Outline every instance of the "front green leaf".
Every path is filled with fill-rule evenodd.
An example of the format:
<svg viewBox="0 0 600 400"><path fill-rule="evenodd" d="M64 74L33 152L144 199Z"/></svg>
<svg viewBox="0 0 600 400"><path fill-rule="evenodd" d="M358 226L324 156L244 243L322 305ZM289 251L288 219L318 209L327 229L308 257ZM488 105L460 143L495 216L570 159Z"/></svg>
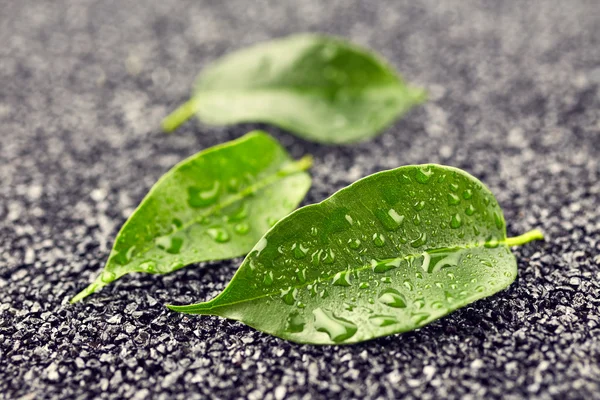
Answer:
<svg viewBox="0 0 600 400"><path fill-rule="evenodd" d="M143 272L157 274L165 274L196 262L231 258L246 254L272 225L295 208L304 197L311 184L310 176L305 171L310 167L312 162L309 156L295 162L272 137L261 131L254 131L239 139L205 150L181 162L164 175L153 187L119 232L105 268L95 281L70 301L75 302L97 291L109 283L130 272Z"/></svg>
<svg viewBox="0 0 600 400"><path fill-rule="evenodd" d="M360 180L320 203L301 208L280 221L263 237L246 258L230 283L221 294L209 302L183 306L169 306L172 310L195 314L217 315L241 321L259 330L296 342L318 344L355 343L420 327L474 301L491 295L510 285L517 275L516 260L508 247L543 237L537 229L521 237L507 239L503 214L493 194L476 178L456 168L430 164L404 167L378 173Z"/></svg>
<svg viewBox="0 0 600 400"><path fill-rule="evenodd" d="M260 44L232 53L213 64L199 75L192 98L163 121L163 128L169 132L196 113L201 120L210 124L232 124L244 122L264 122L274 124L293 132L306 139L326 143L348 143L363 140L375 135L412 107L424 101L425 95L423 90L407 86L395 71L375 54L341 39L323 35L301 34Z"/></svg>

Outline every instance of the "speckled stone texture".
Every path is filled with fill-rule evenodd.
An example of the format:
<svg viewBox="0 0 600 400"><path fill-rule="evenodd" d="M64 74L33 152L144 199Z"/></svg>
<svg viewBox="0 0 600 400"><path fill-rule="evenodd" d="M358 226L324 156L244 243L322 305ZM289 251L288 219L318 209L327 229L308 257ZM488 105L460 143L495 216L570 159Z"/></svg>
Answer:
<svg viewBox="0 0 600 400"><path fill-rule="evenodd" d="M200 399L419 398L505 398L600 398L600 5L595 1L367 1L156 1L0 1L0 398ZM190 121L171 137L158 131L159 119L187 98L195 74L210 61L236 48L303 30L336 33L380 52L414 84L427 88L431 99L373 141L346 147L324 146L306 142L278 129L264 126L297 157L309 152L315 156L314 184L304 203L317 202L364 175L406 164L437 162L463 168L483 180L496 195L505 212L509 234L516 235L537 226L545 231L548 239L516 249L520 276L510 288L419 330L353 346L321 347L295 345L221 318L187 316L168 311L162 304L206 300L223 289L241 260L196 265L167 276L130 275L74 307L67 300L89 283L102 267L118 229L159 176L184 157L239 136L258 125L208 127Z"/></svg>

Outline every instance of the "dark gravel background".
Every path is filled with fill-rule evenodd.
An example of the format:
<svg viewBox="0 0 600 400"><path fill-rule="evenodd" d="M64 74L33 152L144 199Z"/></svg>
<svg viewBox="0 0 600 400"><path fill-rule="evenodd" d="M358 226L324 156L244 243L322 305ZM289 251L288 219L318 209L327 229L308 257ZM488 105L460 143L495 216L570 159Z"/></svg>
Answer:
<svg viewBox="0 0 600 400"><path fill-rule="evenodd" d="M464 1L384 1L357 3L346 1L156 1L0 1L0 398L246 398L250 399L367 398L600 398L600 5L595 1L468 2ZM183 316L164 309L163 303L205 300L217 294L231 278L240 260L194 266L168 276L131 275L74 307L67 300L88 283L104 263L118 229L156 179L178 161L202 149L240 136L257 125L215 128L188 123L172 137L158 130L159 119L187 98L195 74L207 63L230 51L262 40L302 31L322 31L342 35L382 53L412 82L428 89L431 99L373 141L346 147L318 146L267 126L296 157L309 152L315 156L314 183L305 203L317 202L362 176L406 164L436 162L463 168L483 180L500 199L512 236L538 226L547 233L547 242L535 242L515 250L519 263L519 279L508 289L415 332L345 347L298 346L220 318Z"/></svg>

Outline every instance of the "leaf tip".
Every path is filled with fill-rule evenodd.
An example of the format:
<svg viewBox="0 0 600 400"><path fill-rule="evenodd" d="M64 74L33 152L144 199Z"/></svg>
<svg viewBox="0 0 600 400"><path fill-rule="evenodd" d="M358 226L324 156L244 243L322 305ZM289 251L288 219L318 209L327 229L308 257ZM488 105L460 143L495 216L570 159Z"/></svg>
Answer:
<svg viewBox="0 0 600 400"><path fill-rule="evenodd" d="M177 305L167 304L165 305L169 310L173 311L185 313L189 313L189 311L191 307L191 305Z"/></svg>

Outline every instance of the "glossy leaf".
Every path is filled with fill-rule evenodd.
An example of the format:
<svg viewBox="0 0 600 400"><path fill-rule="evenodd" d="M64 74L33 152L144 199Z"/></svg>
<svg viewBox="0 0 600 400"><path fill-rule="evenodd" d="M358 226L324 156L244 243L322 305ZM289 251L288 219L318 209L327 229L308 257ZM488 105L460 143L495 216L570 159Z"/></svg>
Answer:
<svg viewBox="0 0 600 400"><path fill-rule="evenodd" d="M394 70L377 56L367 50L338 38L312 34L301 34L256 45L233 53L215 62L199 75L192 98L163 121L164 130L171 131L195 113L201 120L209 124L231 124L245 122L264 122L274 124L293 132L306 139L326 143L348 143L363 140L373 136L389 125L399 116L425 99L425 91L407 86Z"/></svg>
<svg viewBox="0 0 600 400"><path fill-rule="evenodd" d="M309 156L295 162L276 141L264 132L257 131L250 133L239 139L203 151L183 161L174 167L158 181L124 225L118 235L104 270L92 284L72 299L72 303L78 301L109 283L130 272L144 272L156 274L169 273L192 263L210 260L226 259L246 254L275 222L293 210L303 198L310 186L311 178L305 171L312 164Z"/></svg>
<svg viewBox="0 0 600 400"><path fill-rule="evenodd" d="M476 300L489 296L507 287L517 276L516 260L508 247L542 237L537 229L521 237L507 239L503 214L494 196L480 181L459 169L431 164L403 167L378 173L360 180L320 203L299 209L275 225L251 251L225 290L211 301L187 306L169 306L174 310L188 313L217 315L241 321L259 330L296 342L317 344L354 343L418 328Z"/></svg>

